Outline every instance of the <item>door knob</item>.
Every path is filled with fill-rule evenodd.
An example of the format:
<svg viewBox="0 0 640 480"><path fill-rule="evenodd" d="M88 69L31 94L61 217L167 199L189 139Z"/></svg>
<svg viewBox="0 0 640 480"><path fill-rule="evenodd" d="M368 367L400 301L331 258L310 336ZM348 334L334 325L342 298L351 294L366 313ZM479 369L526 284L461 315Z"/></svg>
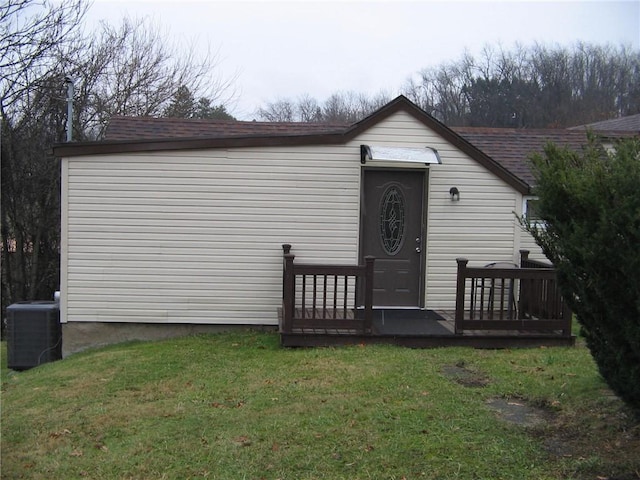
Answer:
<svg viewBox="0 0 640 480"><path fill-rule="evenodd" d="M420 247L416 247L415 249L416 253L421 253L421 249Z"/></svg>

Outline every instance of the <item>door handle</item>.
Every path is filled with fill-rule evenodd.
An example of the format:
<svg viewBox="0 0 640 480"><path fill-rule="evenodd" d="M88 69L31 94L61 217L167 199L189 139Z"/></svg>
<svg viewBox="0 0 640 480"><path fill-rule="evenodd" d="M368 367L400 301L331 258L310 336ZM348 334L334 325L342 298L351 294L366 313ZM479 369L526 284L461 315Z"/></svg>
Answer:
<svg viewBox="0 0 640 480"><path fill-rule="evenodd" d="M415 249L416 253L421 253L421 249L420 247L416 247Z"/></svg>

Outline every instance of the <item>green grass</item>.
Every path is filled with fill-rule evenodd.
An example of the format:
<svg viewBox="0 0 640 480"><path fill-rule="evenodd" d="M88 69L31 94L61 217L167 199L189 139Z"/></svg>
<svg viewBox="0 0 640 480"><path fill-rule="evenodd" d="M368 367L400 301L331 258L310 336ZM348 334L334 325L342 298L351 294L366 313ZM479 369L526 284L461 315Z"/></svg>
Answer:
<svg viewBox="0 0 640 480"><path fill-rule="evenodd" d="M639 469L640 431L622 405L604 386L585 347L490 351L457 348L421 350L384 346L302 349L280 349L276 334L248 332L119 345L80 354L21 373L8 371L3 346L2 391L2 478L57 479L160 479L400 479L404 478L523 479L590 478L635 474ZM510 424L488 407L487 400L500 397L514 404L536 406L546 422L530 426ZM443 367L456 365L485 380L485 387L467 386L444 374Z"/></svg>

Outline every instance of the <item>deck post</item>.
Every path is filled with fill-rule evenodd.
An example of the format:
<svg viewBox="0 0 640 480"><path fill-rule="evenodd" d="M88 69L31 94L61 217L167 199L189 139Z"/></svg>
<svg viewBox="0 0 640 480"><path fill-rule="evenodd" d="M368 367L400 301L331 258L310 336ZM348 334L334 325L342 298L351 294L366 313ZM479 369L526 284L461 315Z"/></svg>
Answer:
<svg viewBox="0 0 640 480"><path fill-rule="evenodd" d="M524 264L528 259L530 252L529 250L525 249L521 249L519 250L520 256L520 267L523 268L524 268Z"/></svg>
<svg viewBox="0 0 640 480"><path fill-rule="evenodd" d="M566 298L564 298L562 308L563 328L562 332L563 336L567 337L571 337L572 329L573 312L567 302Z"/></svg>
<svg viewBox="0 0 640 480"><path fill-rule="evenodd" d="M291 333L294 313L295 289L294 261L295 255L287 252L284 256L283 289L283 320L282 331L285 333Z"/></svg>
<svg viewBox="0 0 640 480"><path fill-rule="evenodd" d="M286 289L285 285L286 277L286 262L284 256L285 255L290 253L292 247L291 244L282 244L283 254L283 265L282 288L283 301L282 306L282 322L284 326L285 320L285 316L286 312L285 305L284 301L286 293L285 294Z"/></svg>
<svg viewBox="0 0 640 480"><path fill-rule="evenodd" d="M289 244L284 244L282 245L283 253L283 296L284 294L284 285L285 279L284 270L284 255L289 254L292 246Z"/></svg>
<svg viewBox="0 0 640 480"><path fill-rule="evenodd" d="M463 332L461 325L464 319L465 290L466 280L466 270L468 262L468 259L464 258L457 258L456 261L458 266L457 271L456 303L455 320L455 326L454 328L455 334L462 334Z"/></svg>
<svg viewBox="0 0 640 480"><path fill-rule="evenodd" d="M373 314L372 310L373 304L373 293L374 271L374 267L375 257L371 256L365 256L365 287L364 310L364 332L371 334L372 332L372 321Z"/></svg>

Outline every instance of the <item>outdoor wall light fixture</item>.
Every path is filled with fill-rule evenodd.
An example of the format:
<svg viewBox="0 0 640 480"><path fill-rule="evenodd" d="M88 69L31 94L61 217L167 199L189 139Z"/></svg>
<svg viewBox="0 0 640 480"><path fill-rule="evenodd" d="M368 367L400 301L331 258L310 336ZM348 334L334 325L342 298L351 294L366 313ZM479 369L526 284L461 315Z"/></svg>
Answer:
<svg viewBox="0 0 640 480"><path fill-rule="evenodd" d="M457 187L451 187L450 191L449 189L450 198L451 196L451 201L459 201L460 199L460 193Z"/></svg>

